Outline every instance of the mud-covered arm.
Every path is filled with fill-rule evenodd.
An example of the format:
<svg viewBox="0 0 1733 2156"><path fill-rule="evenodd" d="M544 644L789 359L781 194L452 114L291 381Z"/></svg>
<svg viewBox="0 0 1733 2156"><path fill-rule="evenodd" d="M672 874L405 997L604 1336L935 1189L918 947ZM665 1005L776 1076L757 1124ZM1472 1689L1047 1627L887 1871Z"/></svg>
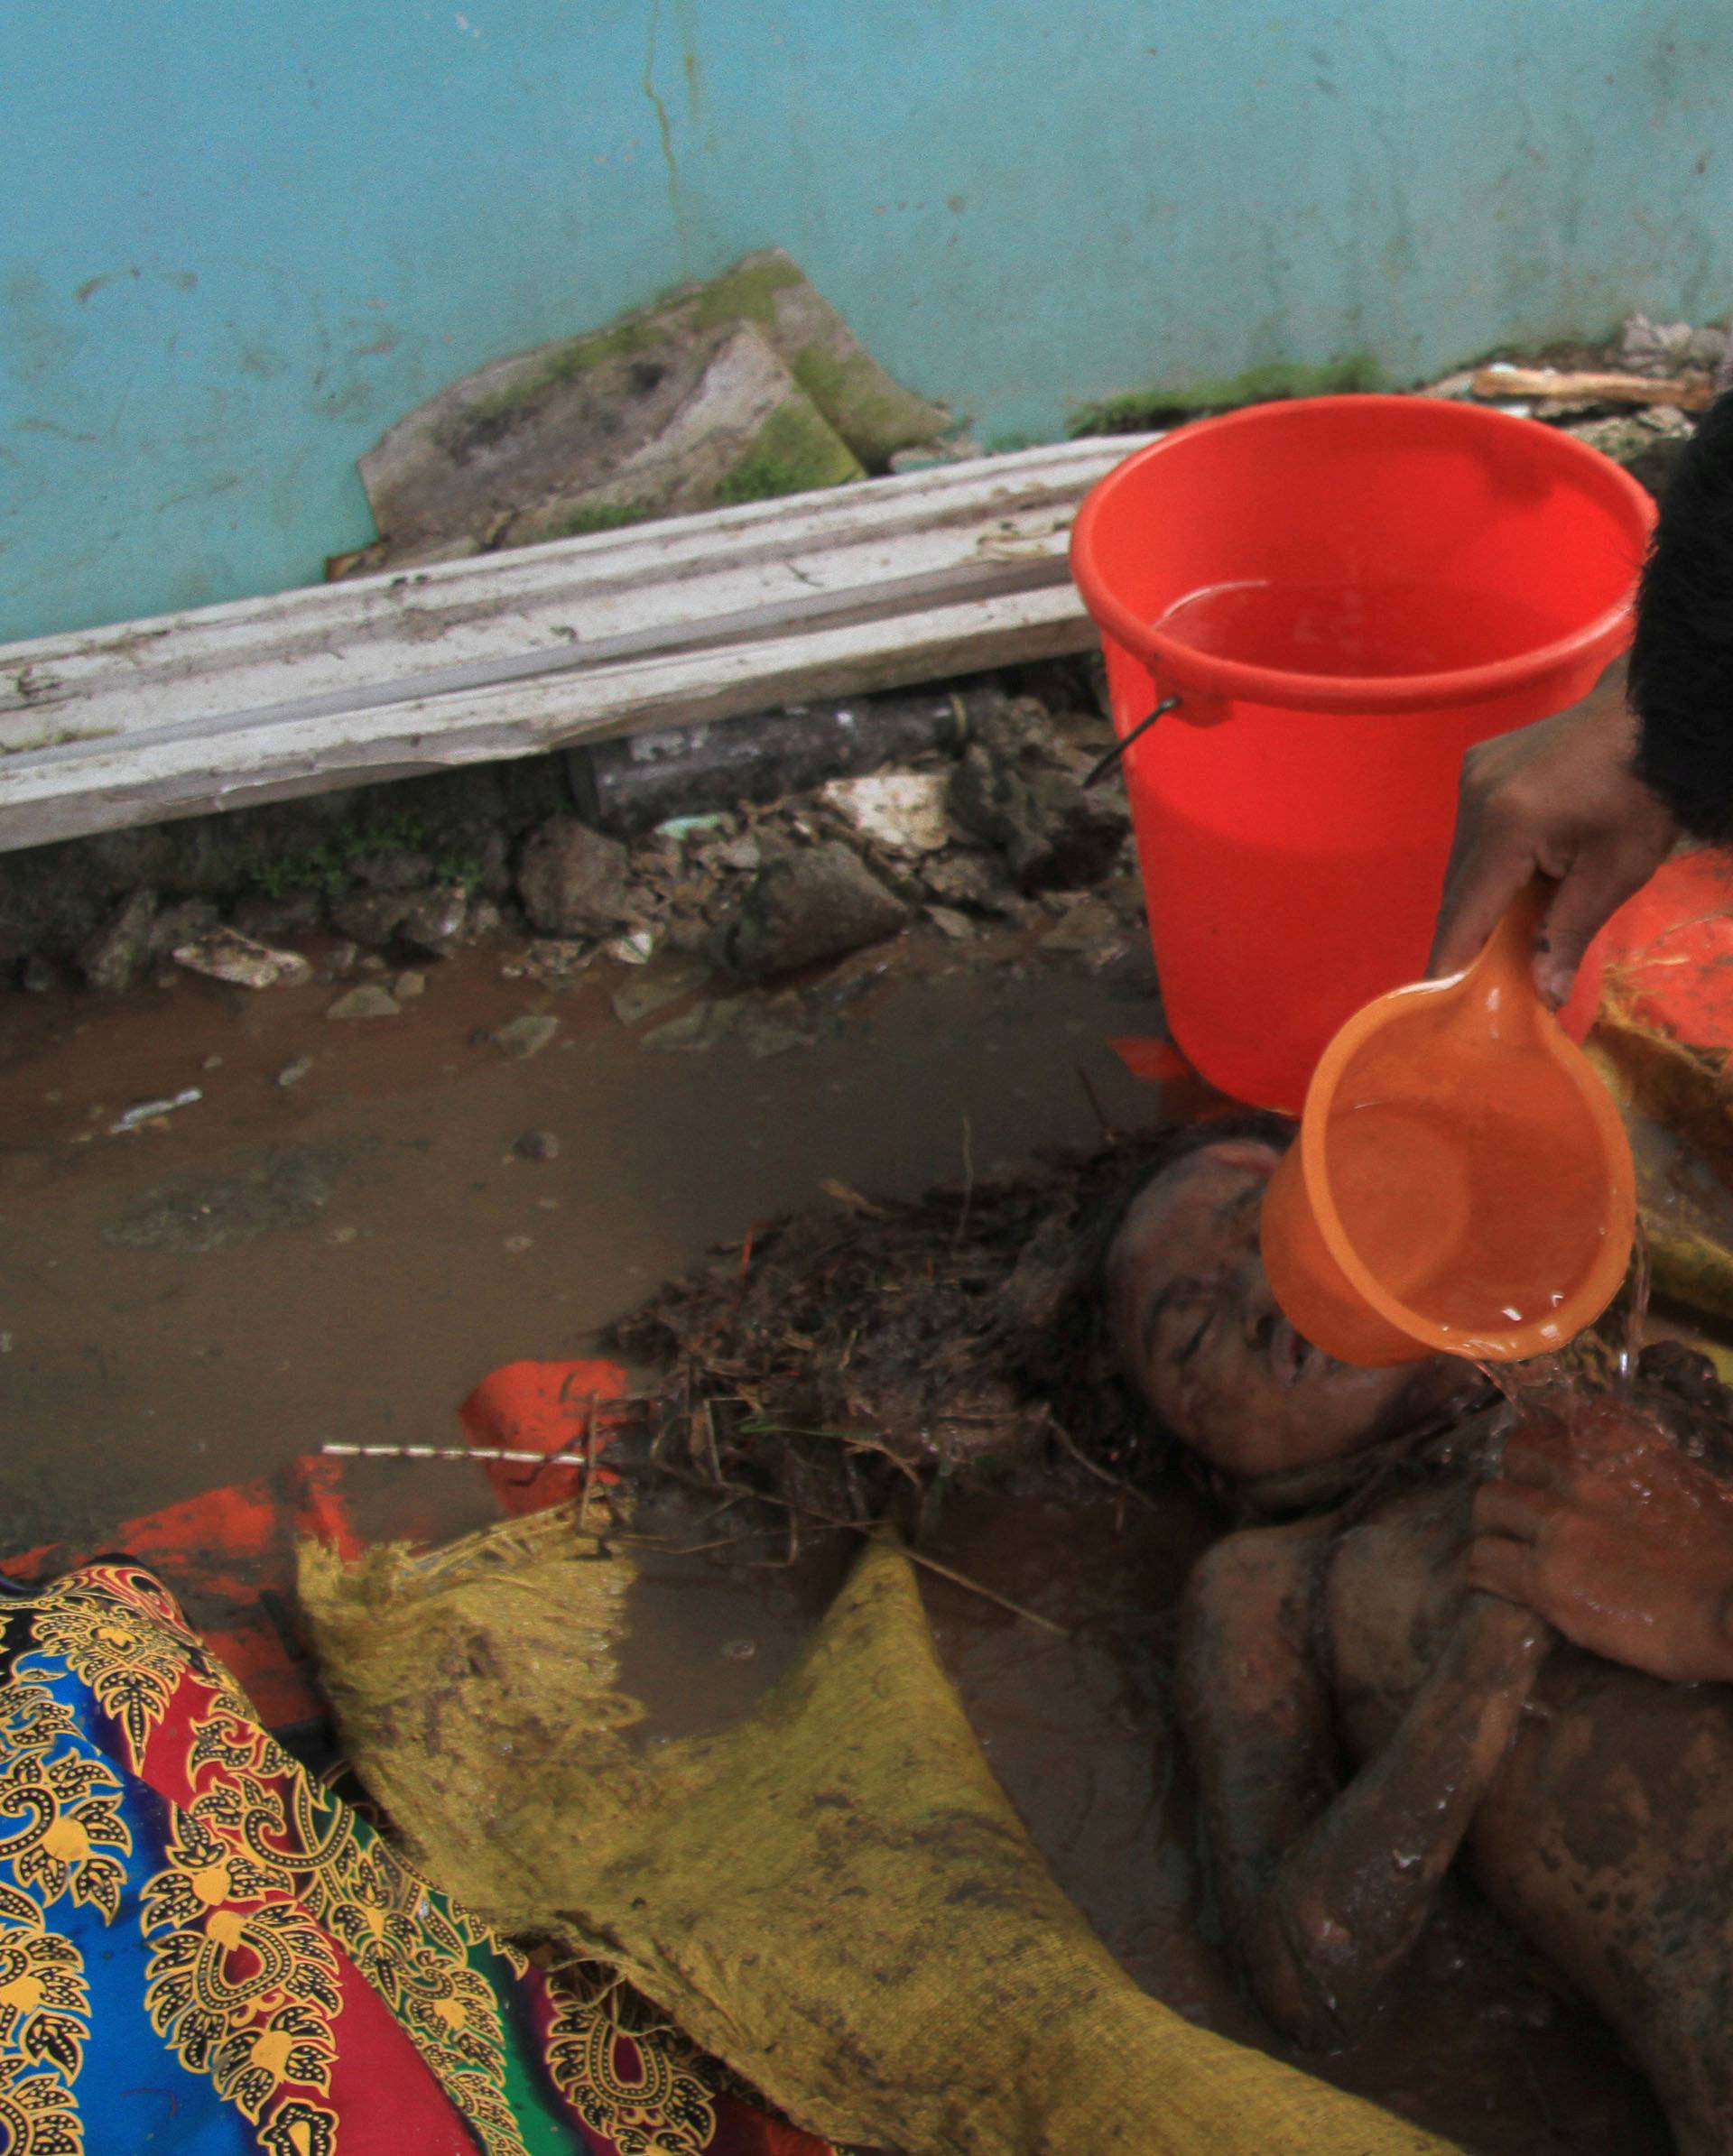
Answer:
<svg viewBox="0 0 1733 2156"><path fill-rule="evenodd" d="M1331 1702L1311 1647L1311 1613L1329 1546L1325 1531L1310 1524L1232 1535L1201 1562L1188 1591L1182 1633L1181 1712L1200 1786L1221 1902L1234 1945L1265 2010L1283 2031L1312 2046L1337 2044L1360 2026L1387 1978L1410 1953L1513 1732L1552 1635L1531 1614L1476 1594L1383 1752L1347 1778L1334 1741Z"/></svg>

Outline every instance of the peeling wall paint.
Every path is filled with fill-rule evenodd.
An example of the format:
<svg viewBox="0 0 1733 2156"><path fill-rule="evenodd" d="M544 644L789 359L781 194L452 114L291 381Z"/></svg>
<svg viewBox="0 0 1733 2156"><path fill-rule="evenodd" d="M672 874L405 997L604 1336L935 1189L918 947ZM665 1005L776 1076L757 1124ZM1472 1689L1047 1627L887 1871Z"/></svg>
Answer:
<svg viewBox="0 0 1733 2156"><path fill-rule="evenodd" d="M1705 319L1733 307L1733 12L1720 0L884 0L847 7L804 0L422 0L239 7L191 0L10 0L5 17L6 124L0 143L0 636L14 637L281 588L317 578L322 558L372 535L353 461L399 413L487 358L580 328L767 243L786 245L896 374L969 417L987 440L1052 437L1072 407L1123 391L1363 354L1401 381L1508 339L1605 328L1629 305Z"/></svg>

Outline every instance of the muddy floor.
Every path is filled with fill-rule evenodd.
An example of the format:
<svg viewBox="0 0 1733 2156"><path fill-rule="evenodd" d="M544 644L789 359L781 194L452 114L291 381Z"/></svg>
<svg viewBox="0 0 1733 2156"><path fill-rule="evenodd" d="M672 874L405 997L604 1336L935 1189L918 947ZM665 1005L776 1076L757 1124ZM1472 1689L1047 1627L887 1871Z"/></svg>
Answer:
<svg viewBox="0 0 1733 2156"><path fill-rule="evenodd" d="M752 1223L814 1202L822 1180L908 1196L936 1180L990 1172L1047 1142L1078 1143L1152 1115L1155 1096L1126 1075L1105 1043L1159 1024L1136 986L1042 964L958 962L935 934L850 963L818 1043L765 1056L737 1038L693 1050L650 1047L614 1007L625 970L601 964L561 989L504 975L498 950L472 949L429 971L426 990L389 1020L329 1021L329 985L252 995L190 978L112 1002L67 994L0 998L0 1217L7 1253L0 1323L5 1544L98 1543L116 1522L338 1441L450 1441L455 1402L498 1363L583 1353L598 1326ZM950 1508L936 1555L1068 1628L1057 1637L943 1582L930 1582L929 1609L987 1750L1060 1878L1134 1976L1184 2014L1238 2038L1278 2048L1233 1985L1200 1891L1191 1794L1169 1739L1164 1679L1174 1595L1209 1525L1184 1495L1149 1512L1101 1497L1043 1504L981 1495ZM1321 2070L1490 2156L1548 2150L1636 2153L1669 2145L1639 2081L1499 1929L1464 1898L1441 1921L1377 2031ZM791 1569L723 1569L703 1557L647 1560L626 1676L666 1730L700 1728L740 1712L789 1661L847 1559L836 1546ZM408 1480L470 1469L369 1467L366 1517L381 1530L422 1506ZM528 1057L501 1046L501 1032L526 1015L558 1021ZM201 1098L115 1134L126 1110L198 1087ZM454 1528L470 1500L450 1492Z"/></svg>

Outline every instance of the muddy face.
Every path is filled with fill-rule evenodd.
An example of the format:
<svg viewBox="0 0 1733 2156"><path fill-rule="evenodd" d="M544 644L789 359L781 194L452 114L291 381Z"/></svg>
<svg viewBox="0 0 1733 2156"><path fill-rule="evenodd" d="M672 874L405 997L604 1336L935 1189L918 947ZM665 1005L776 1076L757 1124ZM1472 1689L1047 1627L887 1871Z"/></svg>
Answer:
<svg viewBox="0 0 1733 2156"><path fill-rule="evenodd" d="M1210 1463L1242 1480L1345 1456L1397 1428L1427 1395L1447 1391L1455 1374L1441 1357L1426 1365L1368 1371L1339 1365L1298 1335L1273 1300L1258 1250L1258 1226L1263 1194L1281 1154L1262 1142L1236 1138L1204 1146L1156 1175L1135 1200L1109 1254L1107 1272L1111 1322L1124 1365L1162 1422Z"/></svg>

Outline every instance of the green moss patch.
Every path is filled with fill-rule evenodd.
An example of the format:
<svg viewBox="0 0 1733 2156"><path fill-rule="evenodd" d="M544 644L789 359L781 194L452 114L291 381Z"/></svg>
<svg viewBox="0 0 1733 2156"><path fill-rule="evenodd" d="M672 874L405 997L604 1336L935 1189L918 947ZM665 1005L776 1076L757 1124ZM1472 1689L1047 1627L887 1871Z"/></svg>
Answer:
<svg viewBox="0 0 1733 2156"><path fill-rule="evenodd" d="M1316 366L1278 362L1256 366L1235 375L1179 384L1159 384L1084 405L1069 417L1066 432L1073 438L1146 431L1201 414L1261 403L1325 394L1370 392L1389 386L1381 366L1370 355L1356 352Z"/></svg>
<svg viewBox="0 0 1733 2156"><path fill-rule="evenodd" d="M739 462L717 484L716 497L718 505L735 504L839 485L865 477L863 467L847 443L808 403L793 401L776 409L758 430Z"/></svg>

